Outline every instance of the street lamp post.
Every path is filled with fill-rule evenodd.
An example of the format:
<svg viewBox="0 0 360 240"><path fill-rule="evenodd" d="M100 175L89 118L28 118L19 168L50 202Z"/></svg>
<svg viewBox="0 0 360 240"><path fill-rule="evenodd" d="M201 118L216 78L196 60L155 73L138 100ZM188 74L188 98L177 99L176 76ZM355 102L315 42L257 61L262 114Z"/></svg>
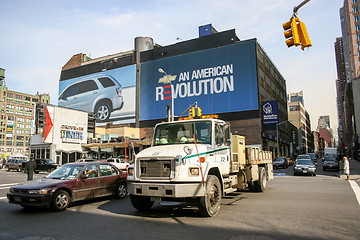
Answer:
<svg viewBox="0 0 360 240"><path fill-rule="evenodd" d="M277 157L279 157L279 125L280 125L286 122L291 122L291 120L288 120L281 122L277 124L276 125L277 139Z"/></svg>
<svg viewBox="0 0 360 240"><path fill-rule="evenodd" d="M169 85L170 83L171 93L171 119L170 117L171 121L174 121L174 104L173 91L173 87L170 79L168 74L161 68L158 69L159 72L164 74L167 78Z"/></svg>

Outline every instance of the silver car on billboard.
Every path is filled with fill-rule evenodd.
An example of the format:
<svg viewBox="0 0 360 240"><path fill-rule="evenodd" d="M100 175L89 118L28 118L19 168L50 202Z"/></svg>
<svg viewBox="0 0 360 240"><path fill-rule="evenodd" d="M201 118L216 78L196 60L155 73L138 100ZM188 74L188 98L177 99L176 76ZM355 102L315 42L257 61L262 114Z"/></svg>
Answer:
<svg viewBox="0 0 360 240"><path fill-rule="evenodd" d="M110 76L104 75L95 75L97 76L86 77L78 81L71 84L64 89L60 94L58 100L58 105L64 107L96 113L97 119L101 121L106 121L110 118L111 112L118 110L122 108L124 104L122 94L122 86L115 79Z"/></svg>

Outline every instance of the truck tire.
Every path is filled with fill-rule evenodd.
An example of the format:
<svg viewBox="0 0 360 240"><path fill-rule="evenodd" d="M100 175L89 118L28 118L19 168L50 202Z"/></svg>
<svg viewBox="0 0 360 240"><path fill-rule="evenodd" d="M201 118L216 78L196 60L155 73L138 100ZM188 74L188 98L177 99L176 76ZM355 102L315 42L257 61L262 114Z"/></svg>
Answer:
<svg viewBox="0 0 360 240"><path fill-rule="evenodd" d="M254 192L256 191L254 182L248 182L248 185L249 191Z"/></svg>
<svg viewBox="0 0 360 240"><path fill-rule="evenodd" d="M218 178L214 175L209 175L206 181L205 196L200 198L198 202L199 213L203 216L207 217L211 217L217 215L220 209L221 203L221 195L222 195L220 182Z"/></svg>
<svg viewBox="0 0 360 240"><path fill-rule="evenodd" d="M154 201L151 201L149 196L142 196L130 195L130 199L132 204L134 208L140 211L145 211L150 210L154 203Z"/></svg>
<svg viewBox="0 0 360 240"><path fill-rule="evenodd" d="M261 192L265 191L267 184L267 179L266 172L264 167L259 167L259 180L257 181L255 181L254 186L255 184L255 189L257 192Z"/></svg>

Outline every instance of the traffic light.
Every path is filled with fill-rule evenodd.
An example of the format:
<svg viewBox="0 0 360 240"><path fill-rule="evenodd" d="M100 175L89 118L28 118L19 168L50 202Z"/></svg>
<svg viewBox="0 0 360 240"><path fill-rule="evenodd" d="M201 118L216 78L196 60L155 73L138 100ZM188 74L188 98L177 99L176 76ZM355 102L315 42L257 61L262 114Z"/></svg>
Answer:
<svg viewBox="0 0 360 240"><path fill-rule="evenodd" d="M307 32L305 24L303 22L299 21L297 25L298 26L298 30L300 38L301 45L301 49L304 50L304 48L309 47L313 46L312 45Z"/></svg>
<svg viewBox="0 0 360 240"><path fill-rule="evenodd" d="M189 111L189 117L195 117L195 108L190 108Z"/></svg>
<svg viewBox="0 0 360 240"><path fill-rule="evenodd" d="M284 35L287 40L285 42L288 47L296 46L300 45L300 41L297 24L296 23L296 18L292 17L289 22L284 23L283 26L284 31L285 29Z"/></svg>
<svg viewBox="0 0 360 240"><path fill-rule="evenodd" d="M202 111L200 107L196 107L197 109L197 116L201 116L202 115Z"/></svg>
<svg viewBox="0 0 360 240"><path fill-rule="evenodd" d="M285 29L284 35L287 40L285 42L288 47L297 46L301 45L301 49L304 50L304 48L312 46L311 42L308 35L305 24L299 20L300 19L296 17L292 17L289 22L284 23L283 26L284 31Z"/></svg>

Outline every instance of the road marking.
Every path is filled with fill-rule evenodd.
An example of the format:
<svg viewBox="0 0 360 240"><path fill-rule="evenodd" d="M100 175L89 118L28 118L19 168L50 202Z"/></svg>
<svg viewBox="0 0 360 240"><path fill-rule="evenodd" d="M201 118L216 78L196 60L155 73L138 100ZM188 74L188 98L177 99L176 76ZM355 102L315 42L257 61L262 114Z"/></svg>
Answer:
<svg viewBox="0 0 360 240"><path fill-rule="evenodd" d="M0 184L0 190L7 189L8 189L12 186L20 184L21 183L13 183L9 184Z"/></svg>
<svg viewBox="0 0 360 240"><path fill-rule="evenodd" d="M0 200L6 199L8 197L0 197Z"/></svg>
<svg viewBox="0 0 360 240"><path fill-rule="evenodd" d="M359 206L360 204L360 188L358 184L354 181L353 180L349 180L349 182L354 192L357 199Z"/></svg>
<svg viewBox="0 0 360 240"><path fill-rule="evenodd" d="M21 183L12 183L10 184L0 184L0 187L9 186L11 186L16 185Z"/></svg>

